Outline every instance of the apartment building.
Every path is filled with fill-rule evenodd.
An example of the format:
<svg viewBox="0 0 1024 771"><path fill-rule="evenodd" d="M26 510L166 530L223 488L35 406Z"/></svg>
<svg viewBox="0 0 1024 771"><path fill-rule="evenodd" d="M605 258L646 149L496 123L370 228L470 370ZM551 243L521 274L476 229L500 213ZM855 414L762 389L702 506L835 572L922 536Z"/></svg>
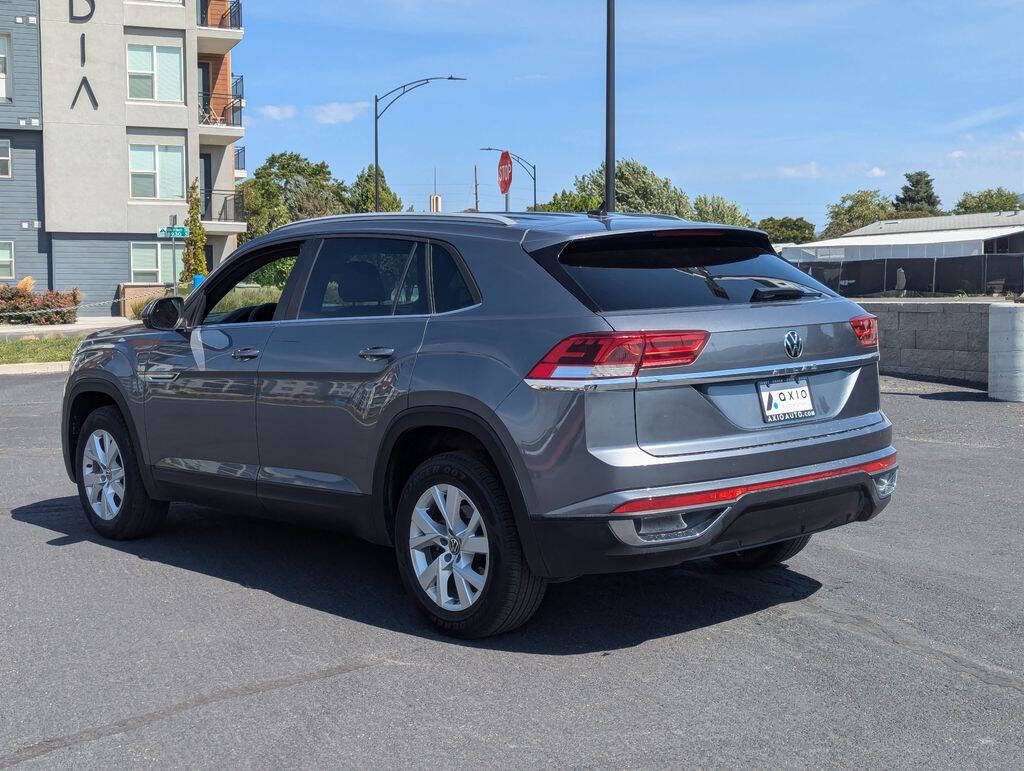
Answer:
<svg viewBox="0 0 1024 771"><path fill-rule="evenodd" d="M112 313L121 285L159 285L173 282L181 268L181 245L157 238L158 229L186 220L188 183L198 179L203 205L202 219L208 236L207 260L212 268L230 252L246 226L235 181L244 175L243 80L231 68L231 52L244 36L239 0L0 0L0 72L6 71L7 102L0 100L0 282L32 274L38 285L61 289L77 287L84 293L83 315ZM3 176L5 143L10 143L9 177Z"/></svg>

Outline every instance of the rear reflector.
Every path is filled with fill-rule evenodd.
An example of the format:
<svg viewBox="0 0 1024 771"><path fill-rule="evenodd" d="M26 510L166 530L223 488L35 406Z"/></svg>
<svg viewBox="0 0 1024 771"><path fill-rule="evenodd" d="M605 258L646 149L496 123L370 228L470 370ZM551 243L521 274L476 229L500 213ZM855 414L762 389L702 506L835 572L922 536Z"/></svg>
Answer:
<svg viewBox="0 0 1024 771"><path fill-rule="evenodd" d="M637 499L622 504L612 511L616 514L628 514L656 512L679 509L701 505L726 505L734 502L744 495L755 492L801 484L860 472L875 473L888 469L895 465L895 454L884 459L837 469L764 482L706 491L669 496Z"/></svg>
<svg viewBox="0 0 1024 771"><path fill-rule="evenodd" d="M691 365L701 353L709 337L707 331L671 331L667 332L592 333L572 336L558 343L527 375L527 379L589 379L634 377L641 369Z"/></svg>
<svg viewBox="0 0 1024 771"><path fill-rule="evenodd" d="M869 314L852 318L850 323L861 344L866 347L874 347L878 345L877 317Z"/></svg>

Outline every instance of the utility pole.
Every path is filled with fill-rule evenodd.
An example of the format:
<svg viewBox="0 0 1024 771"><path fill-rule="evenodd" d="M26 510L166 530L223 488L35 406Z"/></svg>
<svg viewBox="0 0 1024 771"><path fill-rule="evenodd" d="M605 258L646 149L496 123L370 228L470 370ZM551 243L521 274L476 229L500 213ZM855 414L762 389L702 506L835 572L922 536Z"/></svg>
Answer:
<svg viewBox="0 0 1024 771"><path fill-rule="evenodd" d="M615 211L616 197L615 174L616 170L615 157L615 0L607 0L606 83L606 143L605 166L605 203L604 208L607 213Z"/></svg>
<svg viewBox="0 0 1024 771"><path fill-rule="evenodd" d="M475 211L479 212L479 194L478 171L477 164L474 164L474 183Z"/></svg>

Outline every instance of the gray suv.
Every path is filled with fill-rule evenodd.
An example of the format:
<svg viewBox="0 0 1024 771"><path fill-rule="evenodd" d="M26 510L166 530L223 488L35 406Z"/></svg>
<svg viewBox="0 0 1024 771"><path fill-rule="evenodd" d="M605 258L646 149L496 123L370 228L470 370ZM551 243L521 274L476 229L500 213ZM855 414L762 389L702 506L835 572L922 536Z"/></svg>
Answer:
<svg viewBox="0 0 1024 771"><path fill-rule="evenodd" d="M313 522L395 548L401 578L418 608L445 633L478 638L515 628L537 611L547 583L585 574L653 568L707 556L738 569L786 561L806 545L812 533L876 516L889 500L898 476L889 421L880 410L876 319L778 257L763 232L654 216L531 214L504 215L354 215L294 223L242 246L186 299L162 297L145 308L141 325L92 334L76 351L63 399L62 438L66 465L90 522L101 535L121 540L150 534L160 526L170 501L187 500L256 515Z"/></svg>

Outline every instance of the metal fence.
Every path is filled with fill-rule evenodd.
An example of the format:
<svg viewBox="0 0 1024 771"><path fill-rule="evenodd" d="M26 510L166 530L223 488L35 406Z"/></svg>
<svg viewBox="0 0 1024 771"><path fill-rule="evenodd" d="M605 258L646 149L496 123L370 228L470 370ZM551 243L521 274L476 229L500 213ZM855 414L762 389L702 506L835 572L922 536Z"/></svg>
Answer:
<svg viewBox="0 0 1024 771"><path fill-rule="evenodd" d="M947 258L800 262L795 265L830 288L846 296L863 297L895 293L912 295L1004 295L1009 293L1020 294L1024 291L1024 253L1008 254L989 254Z"/></svg>

